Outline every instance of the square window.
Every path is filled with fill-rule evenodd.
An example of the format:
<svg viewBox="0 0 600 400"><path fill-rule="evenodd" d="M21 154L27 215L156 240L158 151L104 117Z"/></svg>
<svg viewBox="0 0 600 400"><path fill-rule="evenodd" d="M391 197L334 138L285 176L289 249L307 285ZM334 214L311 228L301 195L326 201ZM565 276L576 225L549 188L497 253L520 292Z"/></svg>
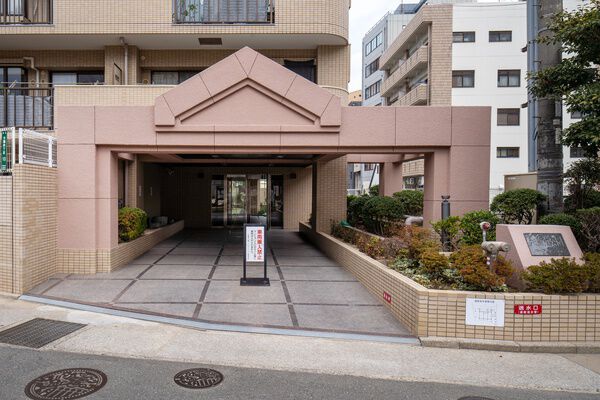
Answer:
<svg viewBox="0 0 600 400"><path fill-rule="evenodd" d="M511 108L509 109L497 109L497 126L520 126L520 108Z"/></svg>
<svg viewBox="0 0 600 400"><path fill-rule="evenodd" d="M474 87L474 71L452 71L452 88L465 88Z"/></svg>
<svg viewBox="0 0 600 400"><path fill-rule="evenodd" d="M585 156L585 152L583 148L581 147L571 147L570 150L570 157L573 158L584 158Z"/></svg>
<svg viewBox="0 0 600 400"><path fill-rule="evenodd" d="M498 70L498 87L520 87L520 82L521 70Z"/></svg>

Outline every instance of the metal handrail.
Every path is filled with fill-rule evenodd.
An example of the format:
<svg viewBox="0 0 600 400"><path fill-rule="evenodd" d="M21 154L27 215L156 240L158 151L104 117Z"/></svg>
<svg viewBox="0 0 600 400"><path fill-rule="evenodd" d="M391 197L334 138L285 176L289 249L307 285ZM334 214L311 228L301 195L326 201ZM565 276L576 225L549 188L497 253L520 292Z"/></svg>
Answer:
<svg viewBox="0 0 600 400"><path fill-rule="evenodd" d="M53 0L0 0L0 25L22 25L45 24L51 24L53 20Z"/></svg>
<svg viewBox="0 0 600 400"><path fill-rule="evenodd" d="M12 173L14 165L21 164L29 164L33 165L46 166L50 168L57 168L57 139L50 135L26 129L13 127L11 128L0 128L0 150L2 158L0 165L0 174L8 174Z"/></svg>
<svg viewBox="0 0 600 400"><path fill-rule="evenodd" d="M14 83L0 84L0 127L8 127L12 126L25 128L38 129L53 129L54 117L54 89L50 86L45 87L31 86L26 83Z"/></svg>

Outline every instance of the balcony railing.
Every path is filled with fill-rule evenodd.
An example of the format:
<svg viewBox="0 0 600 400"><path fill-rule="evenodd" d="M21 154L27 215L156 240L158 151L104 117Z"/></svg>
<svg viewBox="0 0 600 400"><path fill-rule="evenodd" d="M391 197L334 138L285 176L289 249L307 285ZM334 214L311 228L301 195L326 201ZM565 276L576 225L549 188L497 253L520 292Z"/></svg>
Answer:
<svg viewBox="0 0 600 400"><path fill-rule="evenodd" d="M0 25L41 24L48 24L52 23L52 14L53 0L0 0Z"/></svg>
<svg viewBox="0 0 600 400"><path fill-rule="evenodd" d="M399 106L405 106L422 105L427 104L428 98L428 85L423 83L416 86L403 96L398 99L397 103L393 104Z"/></svg>
<svg viewBox="0 0 600 400"><path fill-rule="evenodd" d="M2 158L0 161L0 174L10 174L15 164L28 164L44 166L51 168L57 168L57 139L51 135L21 128L18 129L14 128L0 128L0 147Z"/></svg>
<svg viewBox="0 0 600 400"><path fill-rule="evenodd" d="M423 69L421 68L427 66L428 58L428 46L422 46L405 61L383 82L381 91L383 96L387 97L402 83L408 78L412 77L417 73Z"/></svg>
<svg viewBox="0 0 600 400"><path fill-rule="evenodd" d="M173 0L173 21L177 24L271 24L275 22L275 13L274 4L275 0Z"/></svg>
<svg viewBox="0 0 600 400"><path fill-rule="evenodd" d="M37 129L53 129L53 89L34 87L19 83L7 84L0 83L0 127L13 127Z"/></svg>

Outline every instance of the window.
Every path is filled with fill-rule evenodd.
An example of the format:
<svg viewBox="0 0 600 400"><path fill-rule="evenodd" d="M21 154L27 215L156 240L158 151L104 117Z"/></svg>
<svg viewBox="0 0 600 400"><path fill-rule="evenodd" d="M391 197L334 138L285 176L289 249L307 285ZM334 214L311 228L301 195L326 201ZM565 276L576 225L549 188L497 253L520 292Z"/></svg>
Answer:
<svg viewBox="0 0 600 400"><path fill-rule="evenodd" d="M316 84L316 68L314 60L304 61L298 61L284 60L284 66L288 69L310 81Z"/></svg>
<svg viewBox="0 0 600 400"><path fill-rule="evenodd" d="M575 111L571 113L571 119L582 119L583 115L583 113L579 111Z"/></svg>
<svg viewBox="0 0 600 400"><path fill-rule="evenodd" d="M377 58L377 59L369 64L365 67L365 78L369 77L371 75L377 71L379 70L379 58Z"/></svg>
<svg viewBox="0 0 600 400"><path fill-rule="evenodd" d="M511 42L512 40L512 31L490 31L489 34L489 42Z"/></svg>
<svg viewBox="0 0 600 400"><path fill-rule="evenodd" d="M520 83L521 71L519 70L498 70L498 82L497 87L520 87Z"/></svg>
<svg viewBox="0 0 600 400"><path fill-rule="evenodd" d="M379 93L380 93L381 85L381 80L380 80L366 88L364 98L368 99Z"/></svg>
<svg viewBox="0 0 600 400"><path fill-rule="evenodd" d="M152 71L151 78L152 84L167 85L176 85L181 83L189 79L201 71Z"/></svg>
<svg viewBox="0 0 600 400"><path fill-rule="evenodd" d="M0 67L0 84L9 84L20 83L26 83L25 70L20 67Z"/></svg>
<svg viewBox="0 0 600 400"><path fill-rule="evenodd" d="M498 147L497 150L497 158L519 158L520 148L518 147Z"/></svg>
<svg viewBox="0 0 600 400"><path fill-rule="evenodd" d="M461 88L474 87L474 71L452 71L452 88Z"/></svg>
<svg viewBox="0 0 600 400"><path fill-rule="evenodd" d="M584 158L586 154L585 153L584 149L581 147L571 147L570 150L570 157L573 158Z"/></svg>
<svg viewBox="0 0 600 400"><path fill-rule="evenodd" d="M475 32L453 32L453 42L456 43L471 43L475 42Z"/></svg>
<svg viewBox="0 0 600 400"><path fill-rule="evenodd" d="M75 71L73 72L52 72L52 83L56 85L96 84L104 84L104 71Z"/></svg>
<svg viewBox="0 0 600 400"><path fill-rule="evenodd" d="M364 165L364 170L367 171L373 171L375 169L375 165L377 164L367 163L365 164Z"/></svg>
<svg viewBox="0 0 600 400"><path fill-rule="evenodd" d="M506 108L504 109L497 109L497 126L520 126L520 108Z"/></svg>
<svg viewBox="0 0 600 400"><path fill-rule="evenodd" d="M377 48L383 44L383 32L380 32L376 37L366 44L365 49L365 55L369 55L371 53Z"/></svg>

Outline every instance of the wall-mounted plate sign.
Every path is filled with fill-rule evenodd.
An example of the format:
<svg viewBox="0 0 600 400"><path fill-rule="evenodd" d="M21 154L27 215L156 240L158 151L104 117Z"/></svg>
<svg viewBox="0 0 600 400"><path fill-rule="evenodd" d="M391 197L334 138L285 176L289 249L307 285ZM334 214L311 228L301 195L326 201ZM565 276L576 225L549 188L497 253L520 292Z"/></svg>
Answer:
<svg viewBox="0 0 600 400"><path fill-rule="evenodd" d="M505 301L503 300L466 298L466 325L481 326L503 327L504 323Z"/></svg>

